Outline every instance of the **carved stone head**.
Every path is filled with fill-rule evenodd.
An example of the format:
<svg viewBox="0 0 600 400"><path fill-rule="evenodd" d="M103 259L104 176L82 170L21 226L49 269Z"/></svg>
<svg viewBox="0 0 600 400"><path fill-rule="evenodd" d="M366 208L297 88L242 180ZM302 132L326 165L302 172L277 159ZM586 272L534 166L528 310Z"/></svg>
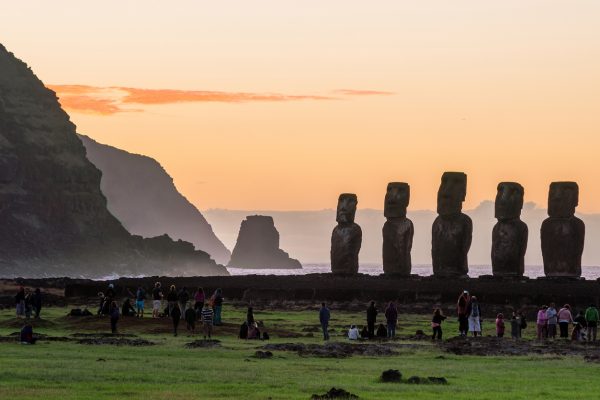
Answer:
<svg viewBox="0 0 600 400"><path fill-rule="evenodd" d="M392 182L387 184L387 189L384 206L384 216L387 218L397 218L406 217L407 209L410 199L410 187L407 183L401 182Z"/></svg>
<svg viewBox="0 0 600 400"><path fill-rule="evenodd" d="M579 193L578 183L574 182L553 182L550 186L548 204L548 213L550 217L561 218L567 218L573 216L575 213L575 209L578 205Z"/></svg>
<svg viewBox="0 0 600 400"><path fill-rule="evenodd" d="M460 172L445 172L442 176L438 193L437 206L437 211L439 215L444 216L459 214L462 209L462 204L464 201L466 196L467 180L467 174Z"/></svg>
<svg viewBox="0 0 600 400"><path fill-rule="evenodd" d="M337 208L336 222L340 223L352 223L354 222L357 205L358 200L356 194L344 193L339 196Z"/></svg>
<svg viewBox="0 0 600 400"><path fill-rule="evenodd" d="M515 219L520 217L524 201L524 188L519 183L513 182L501 182L497 188L497 194L495 202L495 217L499 220L504 220Z"/></svg>

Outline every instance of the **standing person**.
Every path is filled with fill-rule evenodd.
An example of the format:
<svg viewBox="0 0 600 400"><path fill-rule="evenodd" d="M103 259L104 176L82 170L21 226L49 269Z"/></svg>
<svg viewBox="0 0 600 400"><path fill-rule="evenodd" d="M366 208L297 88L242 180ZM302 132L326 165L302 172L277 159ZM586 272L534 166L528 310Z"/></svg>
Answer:
<svg viewBox="0 0 600 400"><path fill-rule="evenodd" d="M35 316L34 317L34 318L39 320L42 307L42 301L43 301L41 292L40 288L36 288L33 295L32 300L34 311Z"/></svg>
<svg viewBox="0 0 600 400"><path fill-rule="evenodd" d="M171 285L168 292L167 296L168 310L169 316L171 316L172 309L178 304L178 297L175 285ZM180 317L181 315L181 310L180 312Z"/></svg>
<svg viewBox="0 0 600 400"><path fill-rule="evenodd" d="M497 337L503 337L505 332L505 326L504 317L502 313L497 314L496 323L496 333Z"/></svg>
<svg viewBox="0 0 600 400"><path fill-rule="evenodd" d="M558 318L558 314L555 308L555 302L551 302L546 312L547 326L547 334L548 338L555 339L557 330Z"/></svg>
<svg viewBox="0 0 600 400"><path fill-rule="evenodd" d="M110 318L111 330L112 334L116 334L117 332L117 325L119 318L120 313L119 312L119 308L116 302L112 301L110 304L109 312Z"/></svg>
<svg viewBox="0 0 600 400"><path fill-rule="evenodd" d="M21 286L15 296L16 312L16 316L19 317L24 317L25 313L25 292L24 287Z"/></svg>
<svg viewBox="0 0 600 400"><path fill-rule="evenodd" d="M249 326L255 322L254 316L253 313L253 309L252 307L248 307L247 313L247 317L246 322L248 326Z"/></svg>
<svg viewBox="0 0 600 400"><path fill-rule="evenodd" d="M222 308L223 300L222 291L219 287L215 292L212 297L212 299L214 310L214 320L213 325L217 326L222 325Z"/></svg>
<svg viewBox="0 0 600 400"><path fill-rule="evenodd" d="M391 300L385 310L385 316L386 318L388 338L394 338L395 334L398 317L398 312L395 303Z"/></svg>
<svg viewBox="0 0 600 400"><path fill-rule="evenodd" d="M319 318L323 333L323 336L325 341L329 340L328 326L330 318L330 310L327 308L325 303L322 303L321 306L319 313Z"/></svg>
<svg viewBox="0 0 600 400"><path fill-rule="evenodd" d="M193 335L195 332L195 323L197 318L196 311L191 307L189 307L186 311L184 315L186 322L187 330Z"/></svg>
<svg viewBox="0 0 600 400"><path fill-rule="evenodd" d="M138 288L136 292L136 316L139 318L143 318L144 312L144 304L146 296L146 293L142 286L138 286Z"/></svg>
<svg viewBox="0 0 600 400"><path fill-rule="evenodd" d="M547 323L548 321L546 316L546 312L548 307L544 305L538 310L537 317L537 322L536 326L537 330L537 339L540 340L545 339L547 336Z"/></svg>
<svg viewBox="0 0 600 400"><path fill-rule="evenodd" d="M213 317L214 313L207 301L204 305L201 316L202 316L202 321L204 333L204 338L206 341L207 335L210 340L213 326Z"/></svg>
<svg viewBox="0 0 600 400"><path fill-rule="evenodd" d="M587 340L595 342L597 335L597 328L598 322L600 318L599 312L595 305L591 304L585 311L585 317L587 329Z"/></svg>
<svg viewBox="0 0 600 400"><path fill-rule="evenodd" d="M474 337L481 336L481 309L476 296L471 296L470 301L467 308L468 320L469 331L472 332Z"/></svg>
<svg viewBox="0 0 600 400"><path fill-rule="evenodd" d="M157 318L159 317L162 301L164 295L163 295L160 282L156 282L152 291L153 307L153 318Z"/></svg>
<svg viewBox="0 0 600 400"><path fill-rule="evenodd" d="M187 308L188 302L190 297L186 287L183 287L180 291L178 295L178 299L181 313L184 315L188 307Z"/></svg>
<svg viewBox="0 0 600 400"><path fill-rule="evenodd" d="M367 310L367 320L368 338L371 339L375 336L375 329L376 319L378 312L374 301L371 301L369 306Z"/></svg>
<svg viewBox="0 0 600 400"><path fill-rule="evenodd" d="M511 324L511 336L513 339L517 339L521 338L521 319L519 315L515 312L512 313Z"/></svg>
<svg viewBox="0 0 600 400"><path fill-rule="evenodd" d="M176 300L172 307L169 311L169 313L172 319L174 333L174 337L178 335L177 329L182 315L181 310Z"/></svg>
<svg viewBox="0 0 600 400"><path fill-rule="evenodd" d="M32 294L29 289L26 290L25 299L25 318L29 320L33 311L32 296Z"/></svg>
<svg viewBox="0 0 600 400"><path fill-rule="evenodd" d="M573 322L572 314L571 313L569 304L565 304L558 312L558 319L560 331L560 337L569 339L569 323Z"/></svg>
<svg viewBox="0 0 600 400"><path fill-rule="evenodd" d="M433 331L432 340L436 340L436 336L438 340L442 340L442 329L441 325L442 323L446 318L446 316L444 316L439 308L435 308L431 323L432 329Z"/></svg>
<svg viewBox="0 0 600 400"><path fill-rule="evenodd" d="M468 314L467 309L469 305L470 301L470 296L468 291L464 290L462 294L459 297L457 303L457 313L459 325L459 332L460 336L466 336L468 331Z"/></svg>
<svg viewBox="0 0 600 400"><path fill-rule="evenodd" d="M197 318L201 320L201 313L204 306L205 299L205 295L204 291L202 287L199 287L195 293L194 296L194 308L197 314Z"/></svg>
<svg viewBox="0 0 600 400"><path fill-rule="evenodd" d="M519 312L517 313L520 320L520 326L519 337L522 337L522 331L527 328L527 322L525 314L521 311L517 311Z"/></svg>

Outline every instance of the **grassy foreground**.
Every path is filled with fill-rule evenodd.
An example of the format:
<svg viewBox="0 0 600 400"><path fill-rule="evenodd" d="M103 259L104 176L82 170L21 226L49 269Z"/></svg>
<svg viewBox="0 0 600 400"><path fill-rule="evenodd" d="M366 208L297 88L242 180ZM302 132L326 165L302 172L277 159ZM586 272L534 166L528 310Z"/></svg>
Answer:
<svg viewBox="0 0 600 400"><path fill-rule="evenodd" d="M446 353L428 342L418 342L418 346L399 349L400 355L389 357L372 357L354 356L344 359L303 357L291 352L274 352L273 359L257 359L252 356L265 342L238 340L234 334L244 318L245 310L225 307L223 314L227 326L217 329L215 338L221 340L222 347L189 349L183 345L202 337L189 337L182 324L178 338L170 335L170 320L129 319L121 324L120 332L135 334L158 344L154 346L140 347L78 344L71 342L41 342L33 346L20 345L15 343L0 343L0 399L187 399L309 399L313 393L323 394L331 387L341 387L363 399L514 399L557 398L564 399L597 398L600 391L600 365L587 363L579 356L560 357L533 355L502 357L459 356ZM256 319L264 322L265 328L271 335L270 343L322 343L319 331L312 337L283 338L278 336L306 335L301 329L319 325L316 311L277 311L263 312L254 310ZM50 308L43 311L44 320L34 325L35 332L55 336L68 336L77 332L109 332L109 320L93 317L82 319L66 317L67 308ZM380 383L381 371L391 368L400 370L405 378L413 375L447 377L449 385L411 385L404 383ZM363 324L363 313L332 311L333 341L346 341L341 331L351 323ZM429 316L401 316L399 335L410 335L420 328L429 334ZM17 331L20 324L9 310L0 311L0 335L4 336ZM445 337L456 333L456 321L448 321L444 326Z"/></svg>

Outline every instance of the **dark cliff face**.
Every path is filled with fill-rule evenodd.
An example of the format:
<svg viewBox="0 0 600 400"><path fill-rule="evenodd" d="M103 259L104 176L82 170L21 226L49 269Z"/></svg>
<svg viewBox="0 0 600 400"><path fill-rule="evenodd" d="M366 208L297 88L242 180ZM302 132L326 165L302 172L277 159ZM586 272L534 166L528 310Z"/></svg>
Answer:
<svg viewBox="0 0 600 400"><path fill-rule="evenodd" d="M288 254L279 248L279 234L274 225L273 217L268 216L248 216L242 223L240 228L239 235L228 266L242 268L301 268L302 266L298 260L290 258Z"/></svg>
<svg viewBox="0 0 600 400"><path fill-rule="evenodd" d="M205 252L195 251L191 243L174 242L167 237L148 239L130 235L122 225L108 210L100 186L101 172L86 158L84 147L75 132L75 126L59 105L55 93L45 87L29 68L0 45L0 276L75 276L98 277L115 274L130 275L159 273L166 274L227 274L224 267L217 265Z"/></svg>
<svg viewBox="0 0 600 400"><path fill-rule="evenodd" d="M79 135L87 151L87 158L102 172L101 189L107 199L108 209L124 226L129 232L148 238L166 233L173 238L189 241L198 249L205 251L218 262L224 264L229 261L231 253L216 236L200 211L178 192L171 177L157 161L149 157L131 153L97 142L86 136Z"/></svg>

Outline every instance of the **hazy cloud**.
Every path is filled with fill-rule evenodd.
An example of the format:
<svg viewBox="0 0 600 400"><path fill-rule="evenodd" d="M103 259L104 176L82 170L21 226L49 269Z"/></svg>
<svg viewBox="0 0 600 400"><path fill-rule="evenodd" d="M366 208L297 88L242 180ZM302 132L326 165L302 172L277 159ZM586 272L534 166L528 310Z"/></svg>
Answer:
<svg viewBox="0 0 600 400"><path fill-rule="evenodd" d="M101 87L86 85L47 85L48 88L56 92L62 107L73 111L103 115L110 115L122 112L134 112L143 110L130 108L130 105L159 105L189 102L212 102L233 103L256 102L281 102L311 100L315 101L330 100L336 100L340 97L321 95L295 95L276 93L261 93L183 90L169 89L151 89L124 87ZM378 95L389 95L394 93L381 91L365 90L342 89L333 91L338 95L347 96Z"/></svg>

